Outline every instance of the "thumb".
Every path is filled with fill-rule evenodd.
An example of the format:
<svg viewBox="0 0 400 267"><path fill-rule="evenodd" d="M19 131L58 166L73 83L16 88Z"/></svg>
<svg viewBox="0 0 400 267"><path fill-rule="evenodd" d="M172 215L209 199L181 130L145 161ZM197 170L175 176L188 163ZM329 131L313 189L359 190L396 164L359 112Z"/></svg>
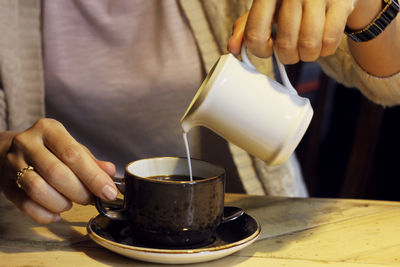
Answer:
<svg viewBox="0 0 400 267"><path fill-rule="evenodd" d="M83 145L82 146L88 153L96 162L98 166L110 176L115 176L116 172L116 168L114 164L108 161L106 161L98 160L91 152L88 148Z"/></svg>
<svg viewBox="0 0 400 267"><path fill-rule="evenodd" d="M233 26L233 31L231 36L228 42L228 46L227 48L231 53L236 55L240 53L241 47L243 40L244 32L247 21L247 18L249 13L248 11L245 13L236 20Z"/></svg>
<svg viewBox="0 0 400 267"><path fill-rule="evenodd" d="M116 168L114 164L108 161L103 161L95 159L96 162L100 168L104 171L110 176L115 176L116 174Z"/></svg>

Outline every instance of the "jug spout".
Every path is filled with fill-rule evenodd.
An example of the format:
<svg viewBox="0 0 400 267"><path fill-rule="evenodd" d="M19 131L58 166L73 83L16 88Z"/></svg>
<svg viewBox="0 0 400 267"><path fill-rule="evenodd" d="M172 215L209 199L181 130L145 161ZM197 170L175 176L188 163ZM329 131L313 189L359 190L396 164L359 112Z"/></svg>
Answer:
<svg viewBox="0 0 400 267"><path fill-rule="evenodd" d="M182 118L181 123L181 127L184 133L188 133L190 130L191 129L194 127L190 120L189 120L186 118Z"/></svg>
<svg viewBox="0 0 400 267"><path fill-rule="evenodd" d="M192 114L188 116L185 114L182 118L180 122L181 126L182 129L184 133L188 133L193 127L200 126L200 125L195 118L194 114Z"/></svg>
<svg viewBox="0 0 400 267"><path fill-rule="evenodd" d="M206 97L211 89L217 82L218 75L221 71L227 60L232 61L236 60L233 55L229 54L220 57L213 67L211 69L205 78L201 85L197 91L185 113L181 119L181 126L184 132L189 132L193 127L198 126L207 126L203 123L207 113L212 113L214 110L208 110L203 106L208 106L203 102L207 102Z"/></svg>

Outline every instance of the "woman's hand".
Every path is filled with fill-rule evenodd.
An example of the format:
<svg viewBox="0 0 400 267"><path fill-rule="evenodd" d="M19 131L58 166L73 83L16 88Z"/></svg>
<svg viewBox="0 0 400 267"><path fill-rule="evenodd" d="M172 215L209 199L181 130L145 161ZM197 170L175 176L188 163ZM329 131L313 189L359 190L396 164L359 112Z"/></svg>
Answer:
<svg viewBox="0 0 400 267"><path fill-rule="evenodd" d="M274 48L280 60L283 64L293 64L299 61L315 61L321 56L327 56L333 54L339 46L348 18L356 7L358 0L254 0L250 10L239 18L234 24L233 33L228 44L228 50L234 54L239 54L243 39L248 51L259 57L268 57L272 55ZM273 24L277 24L277 31L273 41L271 37Z"/></svg>
<svg viewBox="0 0 400 267"><path fill-rule="evenodd" d="M73 201L80 204L89 204L92 199L92 193L105 200L114 200L117 194L117 190L110 176L115 175L115 166L111 163L97 160L85 147L77 142L67 131L60 122L50 119L41 119L28 130L13 135L1 169L0 180L1 186L7 198L13 202L23 212L39 223L50 223L60 219L59 213L70 209ZM35 169L25 171L18 182L22 188L17 187L16 178L17 172L31 165Z"/></svg>

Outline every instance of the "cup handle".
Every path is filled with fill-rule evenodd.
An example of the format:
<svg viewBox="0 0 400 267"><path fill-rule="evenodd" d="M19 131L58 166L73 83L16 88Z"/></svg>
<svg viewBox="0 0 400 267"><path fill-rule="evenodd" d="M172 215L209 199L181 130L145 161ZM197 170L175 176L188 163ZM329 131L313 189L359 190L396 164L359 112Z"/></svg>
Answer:
<svg viewBox="0 0 400 267"><path fill-rule="evenodd" d="M278 68L283 85L288 89L291 94L298 95L297 91L296 90L292 85L287 75L287 74L286 70L284 66L280 61L274 49L274 56L276 60L278 67ZM255 66L252 64L247 55L246 48L244 44L242 44L241 50L241 54L242 60L247 66L249 68L252 70L256 70Z"/></svg>
<svg viewBox="0 0 400 267"><path fill-rule="evenodd" d="M244 214L244 211L240 208L231 206L228 206L224 207L224 212L222 220L222 223L224 223L232 221L237 219Z"/></svg>
<svg viewBox="0 0 400 267"><path fill-rule="evenodd" d="M113 205L113 209L109 208L109 209L105 208L101 199L96 196L95 195L95 200L94 202L95 206L99 213L108 218L112 220L126 221L128 218L126 214L126 210L124 206L124 203L121 206L117 205ZM118 189L122 194L125 194L125 178L113 177L112 178ZM125 196L124 198L124 202L125 202Z"/></svg>

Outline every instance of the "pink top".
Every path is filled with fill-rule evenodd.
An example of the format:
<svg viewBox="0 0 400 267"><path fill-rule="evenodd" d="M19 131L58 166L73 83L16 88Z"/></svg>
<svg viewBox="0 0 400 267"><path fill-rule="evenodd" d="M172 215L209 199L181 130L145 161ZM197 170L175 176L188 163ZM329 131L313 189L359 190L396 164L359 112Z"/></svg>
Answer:
<svg viewBox="0 0 400 267"><path fill-rule="evenodd" d="M60 120L72 135L80 142L85 145L100 159L113 161L121 174L126 163L135 159L152 156L186 156L179 121L201 83L203 76L200 59L192 33L185 18L176 1L121 0L71 1L61 1L43 0L44 63L46 95L46 116Z"/></svg>

